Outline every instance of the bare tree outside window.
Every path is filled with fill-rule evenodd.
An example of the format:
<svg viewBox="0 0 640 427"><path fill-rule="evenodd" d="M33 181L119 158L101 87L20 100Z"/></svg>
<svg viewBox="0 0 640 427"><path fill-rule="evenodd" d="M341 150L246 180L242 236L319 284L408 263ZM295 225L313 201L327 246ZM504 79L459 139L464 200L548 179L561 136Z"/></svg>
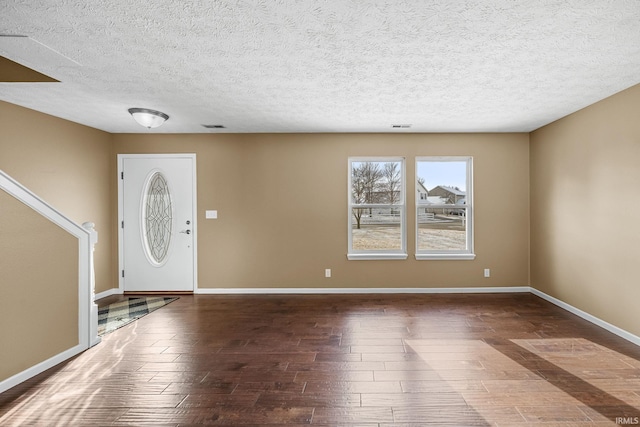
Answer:
<svg viewBox="0 0 640 427"><path fill-rule="evenodd" d="M360 163L354 163L352 169L352 203L355 205L378 203L378 190L383 173L379 162L362 162ZM353 209L353 214L356 220L358 229L361 229L361 220L363 213L367 211L366 207ZM371 214L371 210L369 207L369 214Z"/></svg>
<svg viewBox="0 0 640 427"><path fill-rule="evenodd" d="M400 191L401 177L399 163L395 162L388 162L384 164L382 175L382 180L381 185L386 196L386 202L393 205L399 202L400 196Z"/></svg>

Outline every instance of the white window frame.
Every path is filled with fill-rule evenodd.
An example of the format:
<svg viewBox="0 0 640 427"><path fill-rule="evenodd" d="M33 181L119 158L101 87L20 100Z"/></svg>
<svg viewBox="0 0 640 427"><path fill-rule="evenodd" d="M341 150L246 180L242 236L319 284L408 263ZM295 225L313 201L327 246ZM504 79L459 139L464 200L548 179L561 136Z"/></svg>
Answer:
<svg viewBox="0 0 640 427"><path fill-rule="evenodd" d="M466 162L466 189L465 204L463 208L461 205L449 204L429 205L429 207L437 209L465 209L466 229L466 244L467 246L465 250L450 250L446 251L438 250L419 250L419 244L418 235L419 231L418 214L418 210L426 206L419 204L418 196L416 197L415 210L415 239L416 249L415 260L471 260L475 259L473 235L474 223L473 182L473 157L469 156L424 156L422 157L416 157L415 170L415 180L417 186L418 172L418 162Z"/></svg>
<svg viewBox="0 0 640 427"><path fill-rule="evenodd" d="M407 207L406 192L406 159L403 157L348 157L348 185L347 189L348 201L348 249L347 258L350 260L403 260L407 259L407 240L406 231L407 227L406 214ZM401 183L400 187L401 199L401 203L391 205L387 204L354 204L352 198L352 164L362 162L378 162L382 163L391 162L400 162L401 168ZM401 249L365 250L353 250L352 220L353 210L356 207L369 208L387 208L392 207L400 210L401 244Z"/></svg>

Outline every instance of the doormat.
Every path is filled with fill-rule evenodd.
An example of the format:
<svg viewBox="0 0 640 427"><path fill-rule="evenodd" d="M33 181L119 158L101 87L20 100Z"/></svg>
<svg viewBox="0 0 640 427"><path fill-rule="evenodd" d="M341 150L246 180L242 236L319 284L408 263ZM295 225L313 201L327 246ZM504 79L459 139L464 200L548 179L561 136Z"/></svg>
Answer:
<svg viewBox="0 0 640 427"><path fill-rule="evenodd" d="M135 297L120 301L98 309L98 327L97 331L99 336L104 335L124 326L178 299L178 297Z"/></svg>

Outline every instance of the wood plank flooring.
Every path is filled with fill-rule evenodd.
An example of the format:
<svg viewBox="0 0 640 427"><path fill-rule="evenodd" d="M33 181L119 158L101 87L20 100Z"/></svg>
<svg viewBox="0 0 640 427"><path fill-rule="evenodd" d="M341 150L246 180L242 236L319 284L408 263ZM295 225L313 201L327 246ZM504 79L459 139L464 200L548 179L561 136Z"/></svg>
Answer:
<svg viewBox="0 0 640 427"><path fill-rule="evenodd" d="M530 294L438 294L434 295L284 295L226 296L180 295L180 299L127 326L103 337L103 343L23 384L0 395L0 425L69 426L136 426L243 425L400 427L431 425L482 426L496 425L593 426L640 424L640 352L640 348Z"/></svg>

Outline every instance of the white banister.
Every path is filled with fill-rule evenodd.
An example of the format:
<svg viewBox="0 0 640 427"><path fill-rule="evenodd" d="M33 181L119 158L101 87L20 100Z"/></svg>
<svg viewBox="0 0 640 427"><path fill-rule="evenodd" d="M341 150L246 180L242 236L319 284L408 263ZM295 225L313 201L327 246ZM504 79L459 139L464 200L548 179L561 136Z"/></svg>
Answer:
<svg viewBox="0 0 640 427"><path fill-rule="evenodd" d="M89 232L89 275L90 273L89 282L89 305L90 309L89 316L89 346L91 347L99 343L101 340L97 333L98 317L98 307L95 301L95 280L94 257L95 246L98 241L98 233L95 229L95 224L92 222L86 222L81 225L82 227Z"/></svg>
<svg viewBox="0 0 640 427"><path fill-rule="evenodd" d="M97 241L97 233L90 222L86 227L81 226L70 219L0 169L0 188L34 210L47 219L78 239L79 256L78 263L78 344L57 354L6 379L0 379L0 393L70 358L96 344L100 341L97 335L97 307L94 302L95 284L93 261L93 254L94 246Z"/></svg>

